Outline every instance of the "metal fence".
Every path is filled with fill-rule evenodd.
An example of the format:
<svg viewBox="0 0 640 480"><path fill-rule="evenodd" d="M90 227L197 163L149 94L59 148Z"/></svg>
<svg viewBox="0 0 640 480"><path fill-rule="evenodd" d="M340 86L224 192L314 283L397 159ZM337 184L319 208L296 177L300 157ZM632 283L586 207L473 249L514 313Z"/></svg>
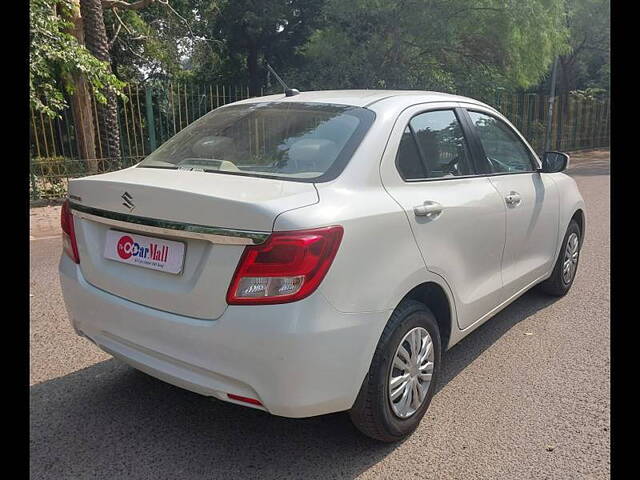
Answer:
<svg viewBox="0 0 640 480"><path fill-rule="evenodd" d="M568 94L555 97L551 122L551 138L550 146L551 150L564 151L571 151L610 146L610 98L586 98L575 95ZM486 102L491 104L511 121L540 155L545 149L546 132L548 121L549 96L536 94L504 94L496 96L495 102Z"/></svg>
<svg viewBox="0 0 640 480"><path fill-rule="evenodd" d="M165 84L145 85L128 85L125 90L126 100L118 99L118 121L120 136L121 157L97 158L97 168L91 173L103 173L131 166L140 161L162 143L199 117L217 107L249 97L247 86L220 85L200 85L169 82ZM89 175L88 162L80 158L71 110L64 110L59 118L53 119L31 111L30 198L34 200L61 198L65 196L69 179ZM101 151L100 135L96 133L96 150ZM96 101L92 99L93 115L97 117Z"/></svg>
<svg viewBox="0 0 640 480"><path fill-rule="evenodd" d="M134 165L165 141L186 126L206 113L222 105L249 97L248 86L205 85L169 83L141 86L132 84L125 89L126 101L118 100L118 119L120 134L121 158L97 158L97 170L90 173L103 173ZM69 179L89 175L88 162L79 157L73 119L70 111L62 111L61 118L51 119L32 111L31 120L30 191L31 200L56 199L65 197ZM551 149L568 151L609 146L609 132L610 102L608 98L601 99L585 98L574 95L563 95L555 98L552 122ZM544 150L548 113L549 96L536 94L518 94L501 92L493 98L481 99L498 109L521 131L537 152ZM100 151L100 135L96 135L96 145Z"/></svg>

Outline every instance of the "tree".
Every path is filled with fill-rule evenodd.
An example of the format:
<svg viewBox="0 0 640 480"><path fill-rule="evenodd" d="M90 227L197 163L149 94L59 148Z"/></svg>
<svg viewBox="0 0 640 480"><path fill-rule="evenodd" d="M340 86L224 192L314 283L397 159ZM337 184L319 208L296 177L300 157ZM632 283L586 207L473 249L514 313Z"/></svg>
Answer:
<svg viewBox="0 0 640 480"><path fill-rule="evenodd" d="M506 2L499 0L400 0L355 0L351 2L328 0L324 8L325 26L317 30L302 50L306 59L305 68L297 74L299 85L310 88L425 88L449 91L478 92L493 90L496 86L525 87L537 83L546 72L554 57L567 48L567 33L562 21L562 0L531 0L524 2Z"/></svg>
<svg viewBox="0 0 640 480"><path fill-rule="evenodd" d="M570 33L570 51L559 57L560 68L559 77L559 93L565 93L580 89L609 89L610 61L610 2L606 0L566 0L565 18L566 26Z"/></svg>
<svg viewBox="0 0 640 480"><path fill-rule="evenodd" d="M120 149L120 140L116 96L112 89L106 88L104 94L107 101L103 104L96 105L97 122L99 138L99 151L100 157L118 158L121 156ZM109 52L101 0L81 0L80 4L84 24L86 47L98 59L106 63L111 73L111 60Z"/></svg>
<svg viewBox="0 0 640 480"><path fill-rule="evenodd" d="M249 83L249 95L258 95L266 77L266 70L260 66L265 57L276 66L286 65L296 53L296 48L302 45L309 37L320 21L320 11L324 2L316 0L228 0L220 5L219 12L213 24L213 37L224 39L224 47L232 62L235 60L237 65L245 64Z"/></svg>
<svg viewBox="0 0 640 480"><path fill-rule="evenodd" d="M59 116L61 111L71 104L79 156L87 161L88 172L95 172L97 168L95 145L95 136L91 106L90 93L94 94L99 105L107 101L100 89L108 85L114 92L120 92L124 84L110 73L107 65L94 57L83 45L83 27L79 9L78 0L32 0L30 8L31 44L30 67L30 104L33 110L53 117Z"/></svg>
<svg viewBox="0 0 640 480"><path fill-rule="evenodd" d="M204 0L171 0L171 2L155 1L144 8L136 9L123 8L120 4L104 9L104 17L112 68L119 78L134 82L142 82L152 79L177 79L188 75L184 61L185 56L191 57L193 48L200 46L206 47L208 41L202 35L196 34L193 30L200 30L201 24L200 5ZM215 2L208 1L208 5L215 5Z"/></svg>
<svg viewBox="0 0 640 480"><path fill-rule="evenodd" d="M80 158L86 159L89 173L93 173L97 172L98 168L96 157L95 133L91 103L91 98L87 83L83 75L77 72L69 74L74 86L74 90L70 100L76 135L76 142ZM80 7L79 0L72 0L73 8L70 14L70 19L73 25L71 32L80 45L84 45L84 27L80 11Z"/></svg>
<svg viewBox="0 0 640 480"><path fill-rule="evenodd" d="M74 93L74 84L69 77L73 74L82 74L99 103L106 100L99 90L107 85L116 91L120 91L124 84L108 71L108 66L94 57L78 40L73 34L74 0L31 0L30 5L30 61L29 66L30 104L34 111L53 117L59 116L60 112L69 106L65 97Z"/></svg>

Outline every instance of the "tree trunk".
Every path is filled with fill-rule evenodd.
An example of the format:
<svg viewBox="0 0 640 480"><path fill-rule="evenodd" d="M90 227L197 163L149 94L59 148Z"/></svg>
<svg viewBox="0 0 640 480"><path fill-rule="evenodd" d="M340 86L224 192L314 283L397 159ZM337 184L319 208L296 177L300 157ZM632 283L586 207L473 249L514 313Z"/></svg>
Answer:
<svg viewBox="0 0 640 480"><path fill-rule="evenodd" d="M94 122L91 106L91 99L89 90L86 79L80 74L76 73L68 77L66 80L72 83L74 92L70 100L78 151L80 158L86 161L89 173L97 173L97 167ZM72 0L73 4L73 8L70 19L73 24L73 27L70 33L74 35L80 44L84 46L84 41L83 22L80 13L80 5L79 0Z"/></svg>
<svg viewBox="0 0 640 480"><path fill-rule="evenodd" d="M251 45L248 52L247 59L247 65L249 77L249 95L252 97L259 96L261 88L260 73L258 67L258 49L256 45Z"/></svg>
<svg viewBox="0 0 640 480"><path fill-rule="evenodd" d="M107 157L114 160L119 160L121 156L116 97L112 89L107 89L104 93L107 100L106 105L96 102L97 120L99 139L98 152L102 158ZM81 10L83 19L86 45L89 51L97 58L107 63L111 70L107 38L103 15L101 0L80 0Z"/></svg>
<svg viewBox="0 0 640 480"><path fill-rule="evenodd" d="M561 87L564 92L567 93L571 91L576 90L577 87L575 79L574 62L574 57L569 57L561 56L560 59L561 69L562 73L561 78Z"/></svg>

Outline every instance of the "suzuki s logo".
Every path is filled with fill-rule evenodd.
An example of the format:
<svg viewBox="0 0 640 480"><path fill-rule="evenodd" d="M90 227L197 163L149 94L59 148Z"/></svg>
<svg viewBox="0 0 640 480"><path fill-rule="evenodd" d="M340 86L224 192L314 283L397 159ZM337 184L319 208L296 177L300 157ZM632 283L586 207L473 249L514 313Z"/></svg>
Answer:
<svg viewBox="0 0 640 480"><path fill-rule="evenodd" d="M128 208L130 212L134 210L135 209L135 205L132 201L132 197L129 193L125 191L123 195L120 197L125 201L121 204L123 205L127 208Z"/></svg>

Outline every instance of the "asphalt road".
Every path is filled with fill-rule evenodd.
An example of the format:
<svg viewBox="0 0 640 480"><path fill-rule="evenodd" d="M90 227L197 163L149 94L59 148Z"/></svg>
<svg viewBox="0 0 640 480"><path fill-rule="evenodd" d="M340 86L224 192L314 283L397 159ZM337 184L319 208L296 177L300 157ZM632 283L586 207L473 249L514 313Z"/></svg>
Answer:
<svg viewBox="0 0 640 480"><path fill-rule="evenodd" d="M606 154L576 164L571 170L588 205L587 234L575 283L569 295L557 301L532 290L445 354L442 380L430 408L417 431L402 444L382 446L357 434L344 413L299 420L288 419L198 396L135 371L74 334L66 317L56 271L61 244L58 238L31 241L31 404L30 452L31 478L80 478L111 479L123 478L184 479L217 478L364 478L550 478L608 478L610 473L609 402L610 359L609 336L610 235L609 228L609 162Z"/></svg>

